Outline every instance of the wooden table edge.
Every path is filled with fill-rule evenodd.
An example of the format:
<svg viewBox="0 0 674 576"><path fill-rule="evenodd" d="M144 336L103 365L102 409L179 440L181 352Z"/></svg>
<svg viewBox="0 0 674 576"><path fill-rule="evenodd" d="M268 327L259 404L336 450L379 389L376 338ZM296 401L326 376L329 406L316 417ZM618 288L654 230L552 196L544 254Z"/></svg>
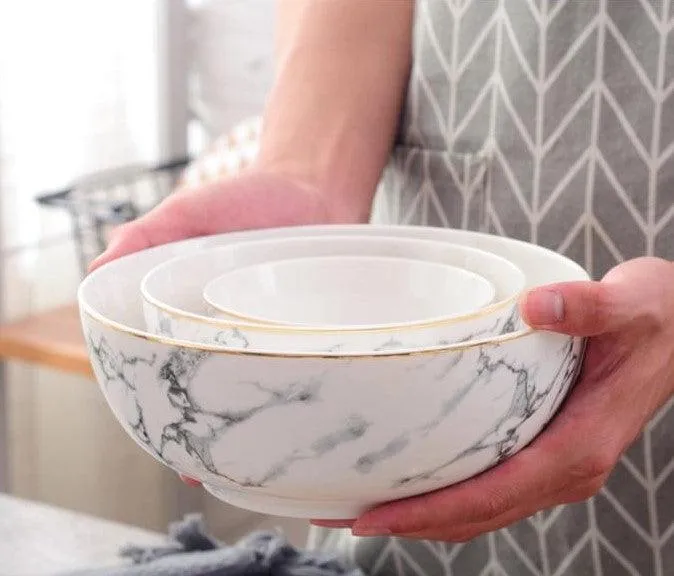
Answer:
<svg viewBox="0 0 674 576"><path fill-rule="evenodd" d="M37 313L0 325L0 359L8 361L18 361L40 366L52 368L92 378L93 374L80 324L78 308L75 303Z"/></svg>

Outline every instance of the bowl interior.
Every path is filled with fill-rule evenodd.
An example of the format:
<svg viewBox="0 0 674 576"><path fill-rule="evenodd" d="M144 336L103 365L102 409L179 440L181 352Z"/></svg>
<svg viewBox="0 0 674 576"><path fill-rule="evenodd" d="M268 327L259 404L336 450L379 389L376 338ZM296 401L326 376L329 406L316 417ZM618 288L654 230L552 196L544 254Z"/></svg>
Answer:
<svg viewBox="0 0 674 576"><path fill-rule="evenodd" d="M458 267L405 258L358 256L325 256L278 260L235 269L206 284L203 293L205 301L227 315L254 322L318 327L385 326L434 321L477 311L491 303L495 297L495 288L487 279L475 273Z"/></svg>
<svg viewBox="0 0 674 576"><path fill-rule="evenodd" d="M404 237L379 237L357 234L349 236L341 235L305 236L298 231L299 236L274 239L252 239L248 242L230 244L169 260L149 271L141 283L141 292L147 303L179 318L181 322L213 322L212 309L203 298L203 287L213 278L240 268L285 259L349 256L414 259L424 262L458 267L481 276L493 285L495 291L494 302L484 312L492 312L491 308L503 309L515 299L525 287L526 280L523 270L502 256L463 244ZM260 326L259 322L239 318L237 323ZM230 317L215 319L228 327L234 319ZM321 326L327 330L349 330L349 327ZM303 326L288 326L290 330L303 328ZM450 319L462 319L461 313Z"/></svg>
<svg viewBox="0 0 674 576"><path fill-rule="evenodd" d="M146 331L143 313L143 298L137 286L149 272L169 260L242 241L279 239L297 237L318 239L329 236L364 236L372 238L392 237L449 242L486 250L508 259L526 274L526 289L554 282L589 280L588 275L584 269L569 259L550 250L520 241L476 232L416 226L333 225L322 226L292 227L241 232L198 238L164 245L124 257L105 265L86 277L79 287L78 296L81 312L119 331L145 339L162 341L176 345L184 344L195 347L192 343L160 339ZM520 332L491 339L493 343L518 337ZM203 345L202 349L226 352L226 347ZM376 353L381 356L402 354L404 349ZM235 354L259 354L255 349L243 351L237 350ZM292 349L275 353L280 356L294 355ZM308 355L328 357L330 353L322 352ZM333 355L342 357L346 355L338 351Z"/></svg>

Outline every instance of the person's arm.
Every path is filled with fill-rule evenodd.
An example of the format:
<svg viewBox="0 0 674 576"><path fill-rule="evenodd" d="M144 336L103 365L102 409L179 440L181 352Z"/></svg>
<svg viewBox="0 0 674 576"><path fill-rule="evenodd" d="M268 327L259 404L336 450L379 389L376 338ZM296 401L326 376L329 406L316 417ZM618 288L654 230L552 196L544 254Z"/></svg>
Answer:
<svg viewBox="0 0 674 576"><path fill-rule="evenodd" d="M92 270L118 257L156 245L191 237L246 229L311 224L364 222L368 219L376 186L393 143L410 64L413 0L279 0L277 48L277 76L264 113L263 130L258 157L251 167L235 176L224 177L192 187L181 188L148 213L118 229L106 251L90 265Z"/></svg>
<svg viewBox="0 0 674 576"><path fill-rule="evenodd" d="M261 166L309 182L328 197L329 208L336 220L367 220L374 192L394 139L410 67L413 11L414 0L279 0L276 46L277 76L265 110L259 160Z"/></svg>

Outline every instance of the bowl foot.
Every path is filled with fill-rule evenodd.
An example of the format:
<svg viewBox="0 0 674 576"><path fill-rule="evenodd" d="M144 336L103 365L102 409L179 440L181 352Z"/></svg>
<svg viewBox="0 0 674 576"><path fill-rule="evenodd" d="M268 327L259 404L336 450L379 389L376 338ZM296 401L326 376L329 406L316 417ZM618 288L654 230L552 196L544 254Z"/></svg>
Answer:
<svg viewBox="0 0 674 576"><path fill-rule="evenodd" d="M356 518L375 505L375 503L360 502L337 500L302 500L247 492L205 484L204 489L216 498L236 507L268 515L296 518L319 519L327 520Z"/></svg>

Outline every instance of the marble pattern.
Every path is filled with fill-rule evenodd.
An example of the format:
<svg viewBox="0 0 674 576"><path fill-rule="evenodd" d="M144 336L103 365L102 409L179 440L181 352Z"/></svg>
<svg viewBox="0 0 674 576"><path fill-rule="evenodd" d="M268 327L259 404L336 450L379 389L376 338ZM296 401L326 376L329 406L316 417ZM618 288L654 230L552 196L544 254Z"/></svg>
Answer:
<svg viewBox="0 0 674 576"><path fill-rule="evenodd" d="M200 478L216 488L297 500L353 500L359 509L370 503L417 494L460 481L502 461L529 443L553 416L574 381L582 355L582 340L542 332L494 345L476 346L454 351L366 358L291 358L219 353L165 345L108 328L84 315L84 324L94 371L111 408L127 432L151 455L178 471Z"/></svg>
<svg viewBox="0 0 674 576"><path fill-rule="evenodd" d="M576 377L579 369L580 350L576 349L571 339L559 355L562 357L560 367L549 382L543 388L534 384L535 374L523 366L517 366L503 359L493 360L481 350L476 379L485 375L489 378L496 377L499 371L503 370L515 376L515 389L509 406L507 410L479 440L452 458L428 470L400 479L397 484L402 485L438 477L442 471L464 457L486 450L493 453L490 465L496 465L511 456L520 444L520 430L544 403L548 404L551 418L555 413ZM457 399L447 403L453 409L461 400ZM554 400L550 403L546 402L552 393ZM472 382L465 387L470 388ZM447 405L443 411L447 413Z"/></svg>
<svg viewBox="0 0 674 576"><path fill-rule="evenodd" d="M342 352L385 351L434 346L443 346L502 335L525 328L517 303L488 313L483 316L458 323L448 323L422 328L413 328L397 331L394 336L390 332L356 332L351 334L323 332L308 333L298 332L286 332L281 339L277 331L251 328L246 329L245 325L228 327L188 317L178 317L145 301L144 311L147 328L149 332L162 336L207 344L213 344L235 349L278 350L280 344L287 350L299 352Z"/></svg>

